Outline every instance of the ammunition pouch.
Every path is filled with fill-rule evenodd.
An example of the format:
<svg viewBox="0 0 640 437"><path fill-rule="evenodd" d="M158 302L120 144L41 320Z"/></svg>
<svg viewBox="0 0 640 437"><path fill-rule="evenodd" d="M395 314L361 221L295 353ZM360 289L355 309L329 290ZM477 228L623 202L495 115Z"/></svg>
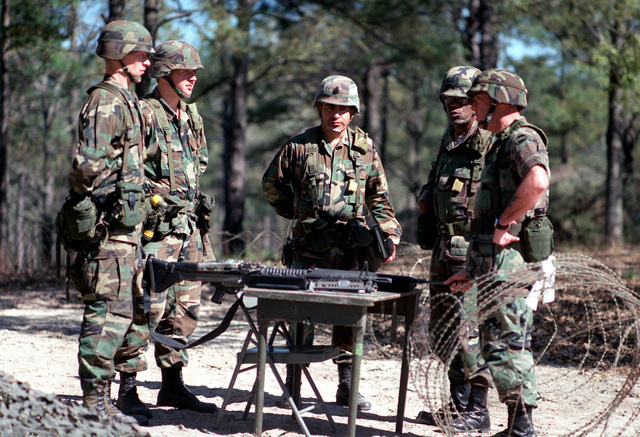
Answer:
<svg viewBox="0 0 640 437"><path fill-rule="evenodd" d="M345 223L331 223L324 219L320 218L309 218L300 222L302 226L303 233L299 237L297 244L312 252L324 252L329 250L334 246L342 249L351 250L367 246L373 243L374 240L366 226L362 226L357 218L353 218Z"/></svg>
<svg viewBox="0 0 640 437"><path fill-rule="evenodd" d="M370 231L367 227L361 225L359 220L357 218L353 218L344 225L348 229L346 233L347 235L346 242L350 248L359 248L368 246L372 244L375 240Z"/></svg>
<svg viewBox="0 0 640 437"><path fill-rule="evenodd" d="M196 225L199 230L204 234L208 233L211 227L211 216L215 204L215 200L213 197L207 196L201 193L197 198L197 203L194 212L196 216Z"/></svg>
<svg viewBox="0 0 640 437"><path fill-rule="evenodd" d="M157 221L157 225L155 226L153 240L157 241L161 240L172 233L174 226L171 222L182 212L187 212L188 204L189 203L175 195L167 195L162 197L166 205L163 209L154 209L155 213L151 212L147 220ZM144 226L146 230L147 225L151 226L151 222Z"/></svg>
<svg viewBox="0 0 640 437"><path fill-rule="evenodd" d="M463 236L469 234L471 226L470 221L464 220L453 222L443 224L438 222L437 227L441 235L448 237L459 236Z"/></svg>
<svg viewBox="0 0 640 437"><path fill-rule="evenodd" d="M322 252L330 250L334 245L335 238L333 231L326 220L319 218L309 218L311 219L306 219L301 222L304 233L301 237L299 243L306 249L312 252Z"/></svg>
<svg viewBox="0 0 640 437"><path fill-rule="evenodd" d="M458 263L464 263L466 260L466 256L469 244L465 237L461 235L454 235L445 239L441 239L442 251L443 259L453 262Z"/></svg>
<svg viewBox="0 0 640 437"><path fill-rule="evenodd" d="M99 213L97 205L90 196L79 195L73 192L66 198L56 218L55 228L60 242L67 251L71 251L80 252L87 249L87 241L91 239L94 235Z"/></svg>
<svg viewBox="0 0 640 437"><path fill-rule="evenodd" d="M122 209L117 217L117 221L119 225L125 228L133 228L143 222L145 213L144 197L145 197L142 187L134 183L120 181L116 183L116 195L117 201L122 203Z"/></svg>
<svg viewBox="0 0 640 437"><path fill-rule="evenodd" d="M529 262L535 262L543 260L547 258L553 253L554 247L554 241L553 239L554 229L552 224L546 215L542 215L526 220L523 226L521 235L520 237L523 243L523 248L525 260Z"/></svg>
<svg viewBox="0 0 640 437"><path fill-rule="evenodd" d="M163 197L163 198L167 205L163 213L163 220L166 221L178 216L179 213L187 211L188 201L182 199L176 195L167 195Z"/></svg>

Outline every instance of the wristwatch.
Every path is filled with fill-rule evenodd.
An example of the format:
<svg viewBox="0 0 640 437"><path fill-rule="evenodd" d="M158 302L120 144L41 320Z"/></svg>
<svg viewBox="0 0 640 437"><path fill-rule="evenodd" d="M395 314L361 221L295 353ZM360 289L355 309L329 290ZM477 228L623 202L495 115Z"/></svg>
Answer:
<svg viewBox="0 0 640 437"><path fill-rule="evenodd" d="M505 225L501 225L499 222L499 220L496 220L495 226L495 230L496 229L503 231L507 230L510 228L511 224Z"/></svg>

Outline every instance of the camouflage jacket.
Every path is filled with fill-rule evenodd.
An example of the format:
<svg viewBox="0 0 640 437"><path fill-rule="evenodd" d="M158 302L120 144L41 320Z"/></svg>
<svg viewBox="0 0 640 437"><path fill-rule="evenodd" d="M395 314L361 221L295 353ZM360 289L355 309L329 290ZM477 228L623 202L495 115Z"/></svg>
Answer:
<svg viewBox="0 0 640 437"><path fill-rule="evenodd" d="M325 219L336 221L346 221L356 216L365 224L365 206L381 228L395 244L399 243L402 231L389 198L387 179L380 158L372 140L359 128L353 129L349 128L344 142L333 149L322 139L321 128L317 126L293 138L280 149L265 172L262 181L263 193L277 214L289 219L303 220L321 215ZM315 145L317 149L317 167L314 171L308 168L309 164L308 155ZM317 198L313 199L311 194L315 191Z"/></svg>
<svg viewBox="0 0 640 437"><path fill-rule="evenodd" d="M474 235L467 253L467 273L470 278L475 278L493 271L497 273L495 279L501 281L507 279L510 271L525 262L524 246L520 241L504 246L496 246L491 239L493 232L495 221L510 203L518 187L527 173L536 165L544 167L549 175L548 153L546 147L547 139L545 134L538 128L527 123L525 118L521 117L499 133L495 134L492 146L485 156L485 163L475 204L476 221L482 223L483 231ZM516 221L523 224L526 217L532 217L536 208L548 209L549 200L548 189L535 206Z"/></svg>
<svg viewBox="0 0 640 437"><path fill-rule="evenodd" d="M511 201L518 187L529 170L537 165L544 167L549 175L549 165L547 147L547 138L542 130L528 123L524 117L520 118L494 136L493 144L485 156L485 167L481 176L481 181L475 204L475 213L477 218L492 223L504 210ZM533 208L516 221L521 224L527 217L533 217L534 209L541 208L547 209L549 204L549 191L547 191Z"/></svg>
<svg viewBox="0 0 640 437"><path fill-rule="evenodd" d="M89 91L89 97L81 109L78 119L78 132L79 138L73 161L73 169L70 175L72 189L80 194L89 193L97 198L102 198L115 191L115 184L121 180L142 186L144 181L143 163L145 158L145 143L149 138L143 133L144 127L141 121L139 104L136 94L125 88L115 78L109 77L104 81L121 91L116 94L103 88L93 86ZM110 239L137 244L141 225L132 230L121 233L110 233ZM123 165L124 150L127 143L129 147L127 162Z"/></svg>
<svg viewBox="0 0 640 437"><path fill-rule="evenodd" d="M438 221L442 225L460 222L468 222L473 216L473 206L484 162L484 155L491 142L492 133L478 128L477 121L465 134L456 141L454 136L455 132L451 125L443 135L439 152L430 172L427 184L422 187L419 197L419 201L428 201ZM467 233L468 232L455 232L456 235Z"/></svg>
<svg viewBox="0 0 640 437"><path fill-rule="evenodd" d="M149 194L158 194L164 197L173 194L187 203L193 201L199 191L199 178L206 170L208 163L208 150L201 117L194 108L180 100L178 109L179 117L160 96L156 88L140 102L143 116L147 124L154 127L156 133L157 141L150 143L147 149L147 158L145 162L145 172L146 176L145 189ZM180 229L186 225L186 216L182 215L178 223L173 223L174 229ZM164 118L156 114L154 105L159 105L164 111ZM172 166L169 165L169 150L171 150ZM173 174L173 191L171 185L171 170ZM168 126L162 126L165 119Z"/></svg>

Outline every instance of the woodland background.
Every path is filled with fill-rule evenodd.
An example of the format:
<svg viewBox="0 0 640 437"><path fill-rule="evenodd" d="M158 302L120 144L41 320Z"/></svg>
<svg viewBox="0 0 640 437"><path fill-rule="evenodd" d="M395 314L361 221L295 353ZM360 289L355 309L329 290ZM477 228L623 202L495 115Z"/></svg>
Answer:
<svg viewBox="0 0 640 437"><path fill-rule="evenodd" d="M202 181L204 191L217 199L211 238L218 258L239 257L277 261L288 222L277 217L261 194L260 178L276 151L288 138L317 123L317 114L312 107L314 94L323 77L336 73L351 76L359 86L362 110L354 122L368 131L378 145L389 180L392 201L403 226L405 243L415 242L416 197L434 160L447 121L437 95L444 72L454 65L508 68L522 76L529 90L529 106L523 114L548 134L552 176L550 216L556 228L556 248L628 247L640 241L640 187L635 160L640 108L640 1L628 0L307 0L138 0L1 0L0 53L0 276L6 278L50 274L56 266L54 220L68 190L68 175L77 138L76 117L90 86L102 80L103 61L95 55L97 35L106 22L118 18L144 23L158 43L172 39L186 40L199 50L205 69L200 72L193 97L204 119L211 165ZM141 96L150 90L154 81L146 79L137 90Z"/></svg>

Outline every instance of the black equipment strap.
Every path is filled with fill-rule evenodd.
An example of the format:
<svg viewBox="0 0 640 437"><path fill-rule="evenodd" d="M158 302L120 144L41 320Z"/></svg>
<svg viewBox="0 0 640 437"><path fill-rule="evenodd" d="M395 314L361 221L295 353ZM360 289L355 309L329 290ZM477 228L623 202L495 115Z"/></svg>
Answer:
<svg viewBox="0 0 640 437"><path fill-rule="evenodd" d="M149 314L150 316L151 298L150 293L156 290L153 272L147 272L150 282L149 287L145 287L144 298L144 311L151 337L157 342L177 350L192 348L212 340L216 338L227 330L238 308L242 302L242 296L239 296L232 306L230 307L219 326L195 341L186 344L162 334L156 332L151 328ZM145 269L150 268L150 263L146 263Z"/></svg>

